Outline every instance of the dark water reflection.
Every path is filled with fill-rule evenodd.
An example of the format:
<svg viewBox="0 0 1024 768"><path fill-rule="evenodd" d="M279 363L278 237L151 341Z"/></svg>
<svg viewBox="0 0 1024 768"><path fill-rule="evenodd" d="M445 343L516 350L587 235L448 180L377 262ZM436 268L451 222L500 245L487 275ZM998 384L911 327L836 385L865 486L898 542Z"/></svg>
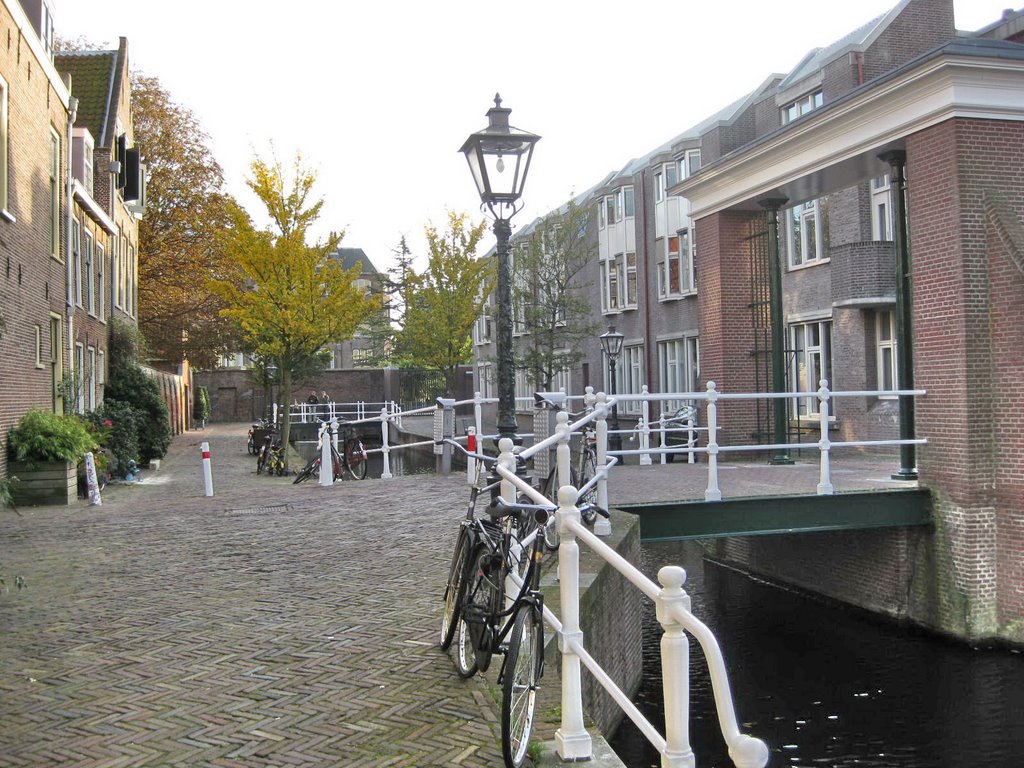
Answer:
<svg viewBox="0 0 1024 768"><path fill-rule="evenodd" d="M722 647L742 731L766 741L772 751L770 766L901 768L967 767L1002 768L1024 766L1024 655L1004 650L977 650L777 588L702 559L701 549L692 542L644 544L645 570L652 576L662 564L683 564L695 615L712 629ZM699 768L732 766L719 730L706 666L700 646L691 637L691 743ZM660 730L663 726L660 695L660 630L650 606L645 621L645 683L636 703ZM625 722L611 743L629 768L659 766L659 757L631 723Z"/></svg>

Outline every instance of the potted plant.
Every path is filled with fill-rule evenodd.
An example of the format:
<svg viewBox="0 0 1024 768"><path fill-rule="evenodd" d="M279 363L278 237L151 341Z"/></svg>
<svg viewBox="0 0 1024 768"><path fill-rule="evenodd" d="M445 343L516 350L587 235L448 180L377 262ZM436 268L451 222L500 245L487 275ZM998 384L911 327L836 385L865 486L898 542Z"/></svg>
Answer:
<svg viewBox="0 0 1024 768"><path fill-rule="evenodd" d="M60 415L39 410L29 410L9 433L8 446L8 476L17 477L19 482L13 487L15 503L25 505L52 504L71 504L77 497L77 465L87 451L96 449L96 441L87 426L77 417Z"/></svg>

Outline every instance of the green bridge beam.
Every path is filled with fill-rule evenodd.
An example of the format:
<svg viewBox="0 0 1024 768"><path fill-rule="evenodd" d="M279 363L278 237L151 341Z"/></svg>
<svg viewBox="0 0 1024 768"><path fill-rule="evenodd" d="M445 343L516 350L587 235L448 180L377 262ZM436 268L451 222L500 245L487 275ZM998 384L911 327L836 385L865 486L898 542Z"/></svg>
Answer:
<svg viewBox="0 0 1024 768"><path fill-rule="evenodd" d="M690 501L643 503L619 505L620 509L640 517L642 540L649 541L760 535L902 526L927 525L931 523L931 497L926 489L855 492L823 496L786 496L732 499L712 502Z"/></svg>

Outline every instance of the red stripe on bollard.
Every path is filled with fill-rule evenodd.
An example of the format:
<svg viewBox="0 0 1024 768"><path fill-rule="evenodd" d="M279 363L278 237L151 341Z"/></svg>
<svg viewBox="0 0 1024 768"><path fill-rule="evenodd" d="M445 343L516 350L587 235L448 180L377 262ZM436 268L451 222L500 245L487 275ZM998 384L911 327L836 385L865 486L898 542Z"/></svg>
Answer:
<svg viewBox="0 0 1024 768"><path fill-rule="evenodd" d="M210 459L211 455L210 451L204 451L202 454L202 458L205 459Z"/></svg>

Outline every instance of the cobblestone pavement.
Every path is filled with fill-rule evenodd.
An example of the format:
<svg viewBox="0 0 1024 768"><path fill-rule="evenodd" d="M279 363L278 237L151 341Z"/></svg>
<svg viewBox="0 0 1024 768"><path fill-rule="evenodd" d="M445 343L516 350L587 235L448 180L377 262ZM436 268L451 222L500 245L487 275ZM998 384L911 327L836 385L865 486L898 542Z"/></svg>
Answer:
<svg viewBox="0 0 1024 768"><path fill-rule="evenodd" d="M346 481L327 488L257 475L245 448L246 425L214 425L176 438L159 471L145 471L142 484L108 487L102 506L38 507L0 516L0 560L8 580L24 575L28 588L0 595L0 764L7 766L423 766L500 765L498 713L491 687L479 680L461 681L436 646L442 584L466 492L464 477L422 475L389 480ZM611 491L612 502L700 497L706 476L702 467L678 465L621 468ZM790 491L798 481L814 492L815 466L723 469L721 485L727 496ZM836 469L839 490L882 483L895 462ZM537 736L550 739L557 716L557 682L553 675L543 694ZM216 496L204 497L199 441L211 442Z"/></svg>
<svg viewBox="0 0 1024 768"><path fill-rule="evenodd" d="M23 509L21 517L3 512L0 553L6 575L24 575L28 588L0 596L0 764L7 766L477 766L501 764L497 708L489 688L479 680L461 681L436 645L442 586L466 492L464 478L426 476L341 483L329 488L255 475L255 460L245 452L245 425L217 425L176 438L160 470L144 473L143 484L107 488L103 506ZM216 496L204 497L198 441L211 442Z"/></svg>

